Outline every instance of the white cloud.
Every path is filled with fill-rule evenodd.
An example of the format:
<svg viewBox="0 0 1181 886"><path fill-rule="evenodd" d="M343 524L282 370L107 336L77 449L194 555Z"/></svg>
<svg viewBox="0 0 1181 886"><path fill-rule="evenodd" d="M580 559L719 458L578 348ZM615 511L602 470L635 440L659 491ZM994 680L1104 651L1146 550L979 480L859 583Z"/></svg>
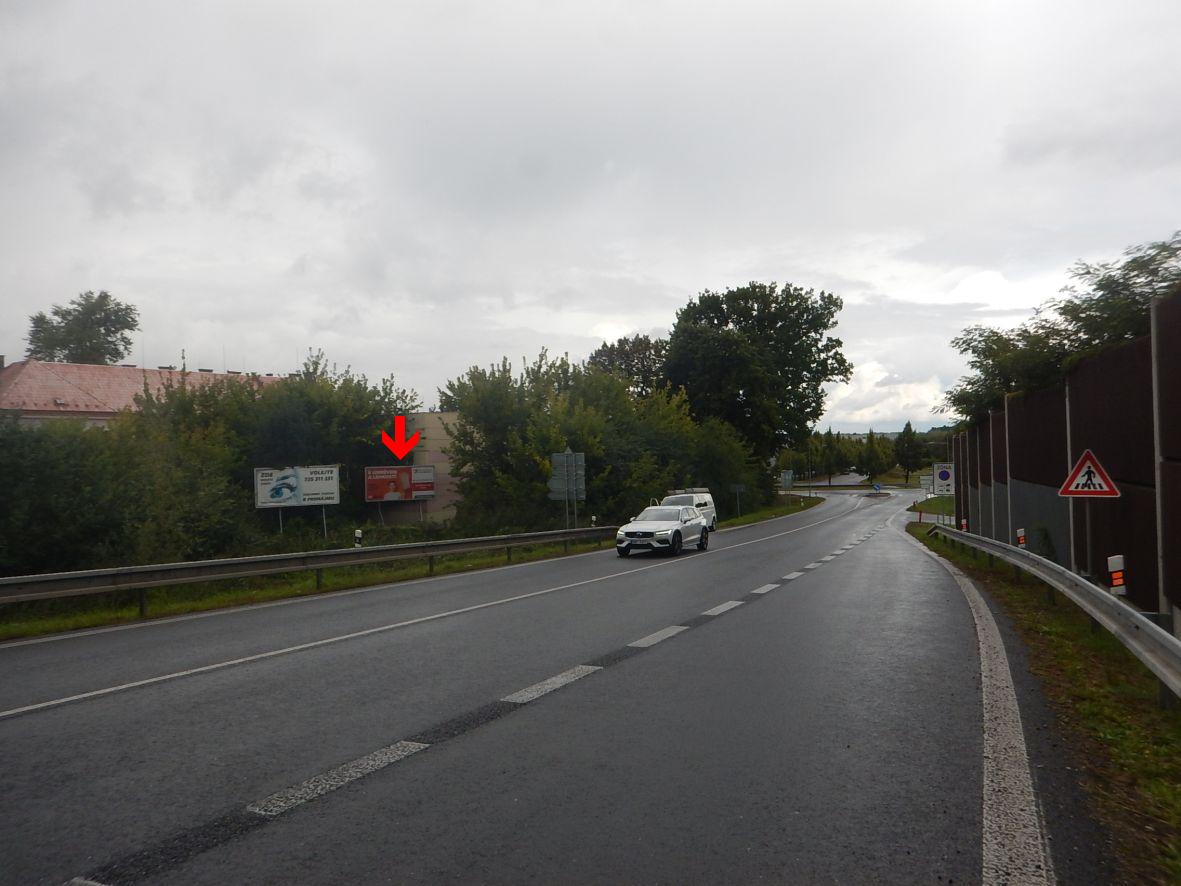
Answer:
<svg viewBox="0 0 1181 886"><path fill-rule="evenodd" d="M969 322L1013 323L1056 292L1075 258L1110 258L1128 245L1169 235L1181 200L1181 109L1172 92L1180 72L1181 8L1175 4L899 2L676 4L665 2L558 5L536 3L187 4L143 0L115 6L94 3L6 4L0 9L0 176L6 211L0 219L0 353L20 355L28 314L100 287L140 306L144 329L133 359L174 364L183 347L193 364L289 371L310 345L374 377L392 372L432 402L435 388L470 366L549 351L583 358L603 339L670 329L677 309L701 290L771 279L833 290L846 299L840 331L858 371L849 387L835 389L825 421L855 424L923 419L964 367L947 341Z"/></svg>

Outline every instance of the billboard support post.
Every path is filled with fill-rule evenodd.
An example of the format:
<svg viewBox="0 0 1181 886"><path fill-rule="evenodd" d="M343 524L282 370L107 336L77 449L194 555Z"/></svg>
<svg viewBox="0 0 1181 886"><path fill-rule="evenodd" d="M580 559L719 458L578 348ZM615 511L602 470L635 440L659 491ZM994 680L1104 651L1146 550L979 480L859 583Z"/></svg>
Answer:
<svg viewBox="0 0 1181 886"><path fill-rule="evenodd" d="M323 505L321 508L322 514L323 529L325 541L328 537L326 521L326 509Z"/></svg>
<svg viewBox="0 0 1181 886"><path fill-rule="evenodd" d="M278 509L279 523L280 534L283 535L283 513L282 509Z"/></svg>

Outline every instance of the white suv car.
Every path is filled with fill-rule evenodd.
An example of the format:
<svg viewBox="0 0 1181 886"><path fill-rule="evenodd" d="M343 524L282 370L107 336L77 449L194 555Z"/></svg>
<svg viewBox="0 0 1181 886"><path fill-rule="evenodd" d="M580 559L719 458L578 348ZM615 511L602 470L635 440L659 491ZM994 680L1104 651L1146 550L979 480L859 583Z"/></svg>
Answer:
<svg viewBox="0 0 1181 886"><path fill-rule="evenodd" d="M686 506L655 506L647 508L630 522L619 528L616 539L616 549L619 557L628 557L633 550L660 551L676 556L687 544L695 544L700 551L708 548L709 530L703 517L695 508Z"/></svg>
<svg viewBox="0 0 1181 886"><path fill-rule="evenodd" d="M711 531L716 530L717 524L716 507L708 488L688 488L674 490L660 502L660 506L687 506L696 508L704 518L708 527Z"/></svg>

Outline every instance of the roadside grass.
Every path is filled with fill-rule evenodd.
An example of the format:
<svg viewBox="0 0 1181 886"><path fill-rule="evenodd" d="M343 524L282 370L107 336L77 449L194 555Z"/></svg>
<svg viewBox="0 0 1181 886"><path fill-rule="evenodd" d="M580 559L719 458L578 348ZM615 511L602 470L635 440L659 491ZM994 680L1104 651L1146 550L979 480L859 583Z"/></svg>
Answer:
<svg viewBox="0 0 1181 886"><path fill-rule="evenodd" d="M941 496L919 501L906 509L910 511L949 516L954 516L955 510L954 496Z"/></svg>
<svg viewBox="0 0 1181 886"><path fill-rule="evenodd" d="M1092 799L1096 816L1108 827L1124 883L1181 883L1181 708L1161 709L1158 680L1120 642L1105 631L1093 632L1088 615L1059 594L1055 606L1048 603L1047 586L1027 575L1016 581L1009 565L987 566L986 557L955 549L945 540L926 536L927 527L912 523L907 530L970 576L1005 611L1028 648L1030 665L1070 742L1075 765L1084 775L1083 786Z"/></svg>
<svg viewBox="0 0 1181 886"><path fill-rule="evenodd" d="M320 589L316 588L315 572L288 573L150 589L146 591L147 618L159 618L409 580L494 567L506 564L504 548L479 552L435 556L433 574L426 559L411 559L375 564L324 569ZM138 591L121 591L85 597L6 604L0 608L0 641L64 631L139 621ZM513 547L512 563L550 559L567 555L562 544ZM598 545L594 542L570 543L570 555L610 547L611 541L607 538Z"/></svg>
<svg viewBox="0 0 1181 886"><path fill-rule="evenodd" d="M889 471L874 478L873 482L886 486L892 486L906 488L918 488L920 484L919 479L920 475L919 471L911 471L908 480L905 471L898 466L894 466ZM869 481L865 481L865 485L872 485Z"/></svg>
<svg viewBox="0 0 1181 886"><path fill-rule="evenodd" d="M818 504L824 499L818 496L812 497L793 495L779 496L789 501L782 503L725 520L718 523L718 528L730 528L749 524L801 512Z"/></svg>

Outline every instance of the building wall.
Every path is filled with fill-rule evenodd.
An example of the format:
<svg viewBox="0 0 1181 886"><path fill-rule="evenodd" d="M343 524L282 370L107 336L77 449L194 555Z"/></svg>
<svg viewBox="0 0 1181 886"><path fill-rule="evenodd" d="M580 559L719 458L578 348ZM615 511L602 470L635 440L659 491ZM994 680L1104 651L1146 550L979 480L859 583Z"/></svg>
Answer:
<svg viewBox="0 0 1181 886"><path fill-rule="evenodd" d="M415 466L434 465L436 476L436 494L434 498L410 502L387 502L373 506L379 509L379 516L387 524L398 524L420 522L439 522L452 519L461 496L458 490L456 479L451 472L451 460L445 450L450 441L445 426L455 424L458 418L458 412L422 412L408 416L407 433L420 432L420 441L412 452L412 461Z"/></svg>

